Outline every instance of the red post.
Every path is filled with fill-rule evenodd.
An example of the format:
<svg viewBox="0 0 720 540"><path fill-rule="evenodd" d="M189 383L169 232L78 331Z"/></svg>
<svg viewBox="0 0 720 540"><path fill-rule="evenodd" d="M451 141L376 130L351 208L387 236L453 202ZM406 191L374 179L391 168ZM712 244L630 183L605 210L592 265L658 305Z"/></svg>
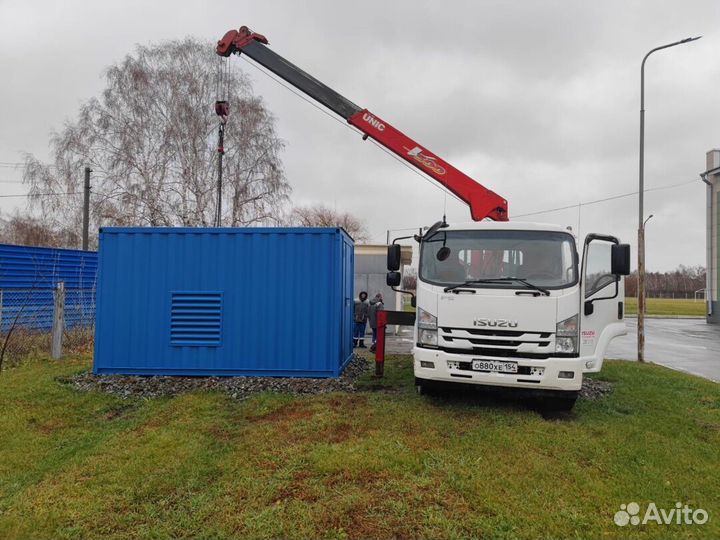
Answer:
<svg viewBox="0 0 720 540"><path fill-rule="evenodd" d="M387 322L387 312L383 311L377 311L377 335L375 355L376 367L375 375L378 377L383 377L384 373L385 347L385 337Z"/></svg>

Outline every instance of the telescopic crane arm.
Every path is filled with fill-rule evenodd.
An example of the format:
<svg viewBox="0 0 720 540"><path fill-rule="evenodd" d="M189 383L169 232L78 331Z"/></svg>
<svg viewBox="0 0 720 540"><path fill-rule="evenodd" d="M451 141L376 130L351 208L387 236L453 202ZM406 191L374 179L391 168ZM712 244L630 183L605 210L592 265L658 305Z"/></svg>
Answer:
<svg viewBox="0 0 720 540"><path fill-rule="evenodd" d="M256 62L337 114L364 133L363 139L370 137L440 183L470 206L472 219L478 221L488 218L497 221L508 221L507 201L492 191L484 187L377 116L358 106L274 52L267 47L268 41L263 35L257 34L244 26L237 30L231 30L219 41L216 50L218 55L227 57L234 53L245 54Z"/></svg>

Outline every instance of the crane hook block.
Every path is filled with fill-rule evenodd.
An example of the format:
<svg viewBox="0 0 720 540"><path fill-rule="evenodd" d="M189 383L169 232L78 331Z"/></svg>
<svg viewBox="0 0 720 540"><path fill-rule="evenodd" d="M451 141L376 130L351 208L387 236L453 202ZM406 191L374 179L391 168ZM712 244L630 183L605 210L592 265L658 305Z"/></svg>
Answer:
<svg viewBox="0 0 720 540"><path fill-rule="evenodd" d="M236 30L229 30L218 43L216 49L217 54L221 56L228 57L232 54L242 52L242 48L253 41L257 41L264 44L268 44L268 40L265 36L252 32L247 26L243 26Z"/></svg>
<svg viewBox="0 0 720 540"><path fill-rule="evenodd" d="M215 111L217 115L226 118L229 116L229 103L223 100L215 101Z"/></svg>

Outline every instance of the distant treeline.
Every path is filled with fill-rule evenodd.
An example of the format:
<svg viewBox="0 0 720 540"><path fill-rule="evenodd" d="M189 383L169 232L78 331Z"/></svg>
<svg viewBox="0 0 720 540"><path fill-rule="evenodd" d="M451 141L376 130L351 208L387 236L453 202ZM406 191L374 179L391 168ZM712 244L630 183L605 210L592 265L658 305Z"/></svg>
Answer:
<svg viewBox="0 0 720 540"><path fill-rule="evenodd" d="M661 298L694 298L695 292L706 287L706 271L704 267L679 265L674 271L662 272L647 272L645 280L646 297ZM626 277L625 290L626 296L637 296L637 271Z"/></svg>

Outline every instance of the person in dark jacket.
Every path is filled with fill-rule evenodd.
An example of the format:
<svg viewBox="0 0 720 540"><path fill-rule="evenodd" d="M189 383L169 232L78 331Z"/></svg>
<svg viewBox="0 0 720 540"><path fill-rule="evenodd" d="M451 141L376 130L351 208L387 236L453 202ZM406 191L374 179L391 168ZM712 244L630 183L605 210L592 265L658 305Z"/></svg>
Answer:
<svg viewBox="0 0 720 540"><path fill-rule="evenodd" d="M368 295L366 291L361 291L358 298L354 303L354 324L353 335L354 347L362 348L366 348L364 341L364 336L368 317L369 307L367 301Z"/></svg>
<svg viewBox="0 0 720 540"><path fill-rule="evenodd" d="M381 293L377 293L374 298L369 301L369 307L368 318L370 327L372 331L372 341L370 349L370 352L375 352L377 339L377 312L384 310L383 298Z"/></svg>

